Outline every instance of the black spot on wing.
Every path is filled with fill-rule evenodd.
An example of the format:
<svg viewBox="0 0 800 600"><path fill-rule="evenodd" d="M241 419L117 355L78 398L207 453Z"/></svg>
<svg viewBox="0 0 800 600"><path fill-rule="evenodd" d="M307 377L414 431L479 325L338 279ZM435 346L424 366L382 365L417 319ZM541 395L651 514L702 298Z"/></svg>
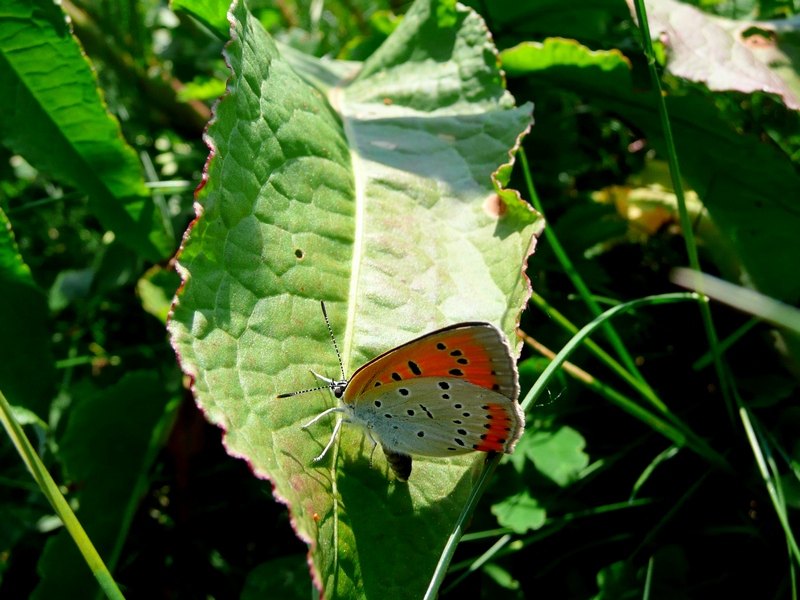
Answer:
<svg viewBox="0 0 800 600"><path fill-rule="evenodd" d="M408 361L407 365L413 374L418 376L422 374L422 372L418 365L416 363L412 361Z"/></svg>

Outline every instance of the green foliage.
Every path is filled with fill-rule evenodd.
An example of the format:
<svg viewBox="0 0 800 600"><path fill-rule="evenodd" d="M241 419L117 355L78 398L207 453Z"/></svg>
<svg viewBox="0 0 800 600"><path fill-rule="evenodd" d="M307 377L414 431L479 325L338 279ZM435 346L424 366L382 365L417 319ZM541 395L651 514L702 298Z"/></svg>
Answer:
<svg viewBox="0 0 800 600"><path fill-rule="evenodd" d="M492 506L492 512L497 518L499 525L510 528L516 534L523 534L530 530L538 529L544 524L546 517L546 512L543 508L539 507L536 499L531 496L527 489L515 495L509 496L502 501Z"/></svg>
<svg viewBox="0 0 800 600"><path fill-rule="evenodd" d="M71 483L81 490L75 495L80 507L78 516L96 548L107 560L112 568L117 561L135 510L147 485L148 472L163 442L162 438L171 421L176 406L167 407L168 397L155 372L133 371L126 374L118 384L96 392L85 398L77 398L63 435L58 441L62 465ZM99 591L97 584L67 532L63 531L48 540L38 566L41 579L30 598L41 599L59 597L88 598L96 596Z"/></svg>
<svg viewBox="0 0 800 600"><path fill-rule="evenodd" d="M661 119L640 31L622 0L456 2L423 0L404 6L379 0L262 2L191 1L110 3L5 0L0 12L0 388L6 437L0 444L0 597L93 598L115 593L109 570L126 597L215 598L310 597L385 598L427 597L684 598L702 596L795 597L799 551L794 531L800 499L800 417L796 334L712 304L715 335L706 335L694 301L677 305L669 271L687 264L695 240L703 269L795 306L800 298L798 219L800 141L793 1L728 2L647 0L648 21L676 154ZM308 369L338 377L336 357L318 305L324 298L348 374L380 353L440 325L467 320L491 320L515 342L517 326L526 334L519 363L521 399L529 395L528 426L511 457L416 458L410 482L399 484L362 432L347 426L323 462L312 462L331 435L333 420L299 428L335 401L327 391L278 400L275 395L316 384ZM552 357L605 308L633 301L636 307L577 347L544 386ZM668 159L677 157L686 193L674 190ZM543 221L530 204L545 213L548 234L528 256ZM473 514L463 511L486 489ZM678 217L685 203L692 230Z"/></svg>
<svg viewBox="0 0 800 600"><path fill-rule="evenodd" d="M296 426L330 406L327 393L278 401L279 392L310 386L308 370L334 374L338 367L317 300L324 299L341 344L345 372L424 330L458 321L492 320L512 336L526 291L520 272L539 224L537 217L512 191L502 189L508 174L492 175L529 124L531 106L516 108L503 88L493 55L487 59L474 39L485 34L475 14L448 4L435 10L422 3L409 12L385 44L368 60L351 85L341 86L335 114L320 93L296 75L260 26L241 6L231 12L235 34L226 52L234 74L208 134L219 155L210 161L201 200L207 208L186 239L178 262L184 281L169 327L184 370L194 377L196 397L211 421L224 425L228 450L247 459L255 472L274 481L276 495L289 503L298 535L315 541L311 555L316 576L337 595L355 596L362 586L367 593L424 594L442 547L472 487L481 455L452 460L418 459L412 481L398 488L382 455L373 460L361 432L346 430L336 458L328 464L311 464L330 436L330 428L316 428L317 440ZM414 532L387 544L386 523ZM498 194L505 214L501 221L485 206ZM245 145L262 151L233 160ZM268 82L262 89L245 84L251 79ZM319 63L314 74L319 77L327 65Z"/></svg>

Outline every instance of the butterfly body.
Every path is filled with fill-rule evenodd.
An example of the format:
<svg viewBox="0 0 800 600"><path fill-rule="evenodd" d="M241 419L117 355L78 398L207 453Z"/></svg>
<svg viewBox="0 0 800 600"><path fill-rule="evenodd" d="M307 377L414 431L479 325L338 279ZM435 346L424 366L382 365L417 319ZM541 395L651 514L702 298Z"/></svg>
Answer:
<svg viewBox="0 0 800 600"><path fill-rule="evenodd" d="M415 455L438 457L457 455L475 451L493 451L511 453L524 428L524 415L517 401L519 391L516 365L504 335L490 323L466 322L439 329L388 351L359 368L350 379L333 380L317 375L340 401L338 406L325 411L303 427L308 427L326 415L335 412L343 414L337 423L330 441L316 460L321 459L330 447L343 422L363 427L374 444L380 443L390 465L400 480L407 480L411 470L411 457Z"/></svg>

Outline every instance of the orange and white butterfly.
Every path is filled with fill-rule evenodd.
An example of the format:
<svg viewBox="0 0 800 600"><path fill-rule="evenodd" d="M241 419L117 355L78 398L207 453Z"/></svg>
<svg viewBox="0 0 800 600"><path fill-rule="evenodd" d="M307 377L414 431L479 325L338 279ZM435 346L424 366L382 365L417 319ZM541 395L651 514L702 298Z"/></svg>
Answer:
<svg viewBox="0 0 800 600"><path fill-rule="evenodd" d="M410 475L413 455L440 457L478 451L511 453L524 428L524 415L517 401L519 390L517 368L504 334L492 324L484 322L464 322L433 331L388 351L360 367L348 381L323 302L322 308L340 364L342 380L333 380L315 373L316 377L325 382L325 386L278 395L279 399L328 387L340 404L321 413L302 427L307 428L331 413L344 414L336 423L330 440L315 462L323 458L332 445L343 423L351 423L364 427L374 447L379 443L399 481L406 481Z"/></svg>

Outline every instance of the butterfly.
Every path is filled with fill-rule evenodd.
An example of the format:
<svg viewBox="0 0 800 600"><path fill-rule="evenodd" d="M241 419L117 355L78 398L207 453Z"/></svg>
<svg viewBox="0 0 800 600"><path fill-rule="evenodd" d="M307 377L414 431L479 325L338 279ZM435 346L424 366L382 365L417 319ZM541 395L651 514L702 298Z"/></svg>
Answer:
<svg viewBox="0 0 800 600"><path fill-rule="evenodd" d="M338 347L323 303L323 313L339 362L342 379L336 380L311 372L327 385L278 395L282 398L329 388L340 405L324 411L301 428L306 429L331 413L341 413L328 443L314 462L321 460L331 447L343 423L352 423L364 428L374 448L380 444L390 466L400 481L408 481L412 467L412 455L439 457L457 455L475 451L512 453L524 429L525 417L517 401L519 390L517 368L505 335L492 324L484 322L463 322L430 332L386 352L357 369L350 379L346 378Z"/></svg>

